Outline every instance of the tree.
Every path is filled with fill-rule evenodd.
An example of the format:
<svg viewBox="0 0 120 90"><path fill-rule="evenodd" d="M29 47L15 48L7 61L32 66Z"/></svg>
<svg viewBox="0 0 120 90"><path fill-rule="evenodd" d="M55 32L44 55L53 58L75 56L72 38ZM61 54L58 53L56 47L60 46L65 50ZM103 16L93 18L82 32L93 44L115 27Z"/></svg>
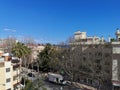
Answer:
<svg viewBox="0 0 120 90"><path fill-rule="evenodd" d="M31 36L27 37L24 37L22 41L24 44L35 44L36 42L33 37L29 37Z"/></svg>
<svg viewBox="0 0 120 90"><path fill-rule="evenodd" d="M74 42L75 41L73 36L71 36L66 40L65 44L69 45L69 44Z"/></svg>
<svg viewBox="0 0 120 90"><path fill-rule="evenodd" d="M92 85L92 83L96 83L99 88L104 87L105 90L109 90L108 86L109 84L110 86L111 74L111 65L112 61L111 49L111 45L107 44L103 45L74 45L70 46L67 48L62 48L62 50L61 55L58 55L62 58L60 58L61 62L61 66L65 72L67 74L69 78L68 79L72 81L78 81L87 83ZM107 87L108 89L106 89Z"/></svg>
<svg viewBox="0 0 120 90"><path fill-rule="evenodd" d="M26 46L22 43L18 42L18 44L17 42L13 48L12 47L12 52L14 56L18 57L20 61L20 65L21 65L23 61L26 62L27 59L24 57L27 57L31 52L31 50ZM25 62L25 67L26 67L26 63Z"/></svg>
<svg viewBox="0 0 120 90"><path fill-rule="evenodd" d="M115 38L111 38L111 42L113 42L117 40Z"/></svg>
<svg viewBox="0 0 120 90"><path fill-rule="evenodd" d="M12 52L12 48L13 48L16 42L16 38L14 37L8 37L4 40L3 44L4 46L3 47L5 51L11 53Z"/></svg>
<svg viewBox="0 0 120 90"><path fill-rule="evenodd" d="M29 81L31 80L25 80L26 85L25 85L24 89L21 90L48 90L43 86L43 82L41 80L34 82L36 83Z"/></svg>
<svg viewBox="0 0 120 90"><path fill-rule="evenodd" d="M57 51L55 47L54 47L50 44L49 43L47 44L46 45L43 51L39 53L38 58L39 64L41 65L39 65L42 70L45 71L49 71L54 69L54 68L57 64L58 60L56 56L57 55Z"/></svg>
<svg viewBox="0 0 120 90"><path fill-rule="evenodd" d="M20 59L24 57L25 56L29 55L31 52L31 50L26 46L22 43L18 42L18 44L17 42L13 48L12 47L12 52L14 55L15 56L19 58Z"/></svg>
<svg viewBox="0 0 120 90"><path fill-rule="evenodd" d="M79 65L80 63L79 62L80 56L78 52L76 51L80 51L78 48L76 49L72 47L68 46L70 47L64 48L63 48L61 52L61 57L60 55L61 59L60 57L61 63L60 62L62 69L66 74L67 76L68 74L68 79L72 81L75 81L76 80L78 76L77 77L79 70Z"/></svg>

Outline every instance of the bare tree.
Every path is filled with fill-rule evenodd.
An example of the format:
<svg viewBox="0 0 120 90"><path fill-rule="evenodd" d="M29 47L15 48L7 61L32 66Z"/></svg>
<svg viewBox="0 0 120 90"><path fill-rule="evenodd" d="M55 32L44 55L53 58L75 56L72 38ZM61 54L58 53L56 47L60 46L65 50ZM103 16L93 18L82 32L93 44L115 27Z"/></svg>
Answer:
<svg viewBox="0 0 120 90"><path fill-rule="evenodd" d="M69 77L69 79L73 81L84 82L91 85L96 86L96 83L100 88L103 87L108 88L108 89L105 90L109 90L109 88L110 83L109 83L111 79L111 67L112 61L111 52L112 52L110 47L111 47L109 44L107 48L106 46L108 45L85 45L87 46L83 45L74 45L72 46L68 46L68 48L63 48L61 54L62 59L61 62L61 68L62 66L65 72Z"/></svg>
<svg viewBox="0 0 120 90"><path fill-rule="evenodd" d="M34 38L32 37L24 37L22 41L24 44L35 44L36 43Z"/></svg>
<svg viewBox="0 0 120 90"><path fill-rule="evenodd" d="M3 47L5 51L11 53L12 49L14 46L16 42L16 38L14 37L6 37L8 38L4 39L3 45L5 46Z"/></svg>
<svg viewBox="0 0 120 90"><path fill-rule="evenodd" d="M65 42L66 45L69 45L69 43L73 43L74 41L74 37L72 36L70 36Z"/></svg>

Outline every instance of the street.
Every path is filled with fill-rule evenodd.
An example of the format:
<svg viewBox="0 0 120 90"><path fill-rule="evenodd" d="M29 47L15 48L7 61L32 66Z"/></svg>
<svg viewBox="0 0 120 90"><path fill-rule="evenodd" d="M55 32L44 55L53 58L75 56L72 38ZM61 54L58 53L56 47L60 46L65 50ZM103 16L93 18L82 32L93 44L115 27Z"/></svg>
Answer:
<svg viewBox="0 0 120 90"><path fill-rule="evenodd" d="M66 86L54 84L47 81L44 81L43 79L43 85L46 89L47 87L47 90L82 90L80 89L75 87L64 85ZM22 76L27 78L35 83L37 83L37 79L40 78L42 78L40 74L38 76L38 72L33 72L32 73L34 73L35 77L28 77L28 75L26 74L31 73L31 72L31 70L26 68L21 68L23 69L23 73L21 74ZM24 74L24 72L25 72L25 73Z"/></svg>
<svg viewBox="0 0 120 90"><path fill-rule="evenodd" d="M44 84L44 86L48 89L46 90L81 90L81 89L69 86L66 86L58 85L48 82L44 81L45 86Z"/></svg>

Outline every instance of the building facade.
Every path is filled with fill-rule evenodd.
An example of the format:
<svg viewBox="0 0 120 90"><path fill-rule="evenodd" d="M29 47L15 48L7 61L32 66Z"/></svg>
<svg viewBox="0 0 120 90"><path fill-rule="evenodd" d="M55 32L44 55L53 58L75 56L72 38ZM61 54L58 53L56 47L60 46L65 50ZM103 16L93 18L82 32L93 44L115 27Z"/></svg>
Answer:
<svg viewBox="0 0 120 90"><path fill-rule="evenodd" d="M99 86L100 82L100 78L104 81L101 83L104 83L102 87L101 86L101 90L120 90L120 32L117 28L116 35L116 40L115 38L113 42L109 36L108 41L109 42L105 42L104 38L103 37L101 38L95 36L91 37L87 37L86 32L82 32L78 31L74 33L74 40L71 44L70 42L69 44L74 47L79 46L80 54L80 60L84 61L84 63L92 62L90 68L91 66L94 70L94 74L97 78L98 75L100 77L97 79L94 79L90 77L88 77L82 74L80 74L79 79L82 82L86 82L87 84L96 85L96 81Z"/></svg>
<svg viewBox="0 0 120 90"><path fill-rule="evenodd" d="M31 57L31 63L37 60L38 55L45 47L45 45L41 44L27 44L28 47L32 50Z"/></svg>
<svg viewBox="0 0 120 90"><path fill-rule="evenodd" d="M19 90L21 89L17 87L20 83L20 69L19 65L20 66L18 61L17 63L17 67L14 62L13 60L12 62L12 59L10 55L8 54L10 53L3 53L1 50L0 53L0 89L3 90Z"/></svg>

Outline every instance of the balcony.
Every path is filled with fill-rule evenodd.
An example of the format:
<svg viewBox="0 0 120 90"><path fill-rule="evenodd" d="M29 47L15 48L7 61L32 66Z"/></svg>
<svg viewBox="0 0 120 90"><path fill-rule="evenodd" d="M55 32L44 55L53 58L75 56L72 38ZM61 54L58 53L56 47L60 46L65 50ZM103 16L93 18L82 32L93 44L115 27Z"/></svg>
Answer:
<svg viewBox="0 0 120 90"><path fill-rule="evenodd" d="M11 64L13 65L13 69L19 68L20 66L19 62L18 64Z"/></svg>
<svg viewBox="0 0 120 90"><path fill-rule="evenodd" d="M0 56L0 67L4 67L4 58L1 58Z"/></svg>
<svg viewBox="0 0 120 90"><path fill-rule="evenodd" d="M4 58L2 57L0 57L0 62L4 62Z"/></svg>

